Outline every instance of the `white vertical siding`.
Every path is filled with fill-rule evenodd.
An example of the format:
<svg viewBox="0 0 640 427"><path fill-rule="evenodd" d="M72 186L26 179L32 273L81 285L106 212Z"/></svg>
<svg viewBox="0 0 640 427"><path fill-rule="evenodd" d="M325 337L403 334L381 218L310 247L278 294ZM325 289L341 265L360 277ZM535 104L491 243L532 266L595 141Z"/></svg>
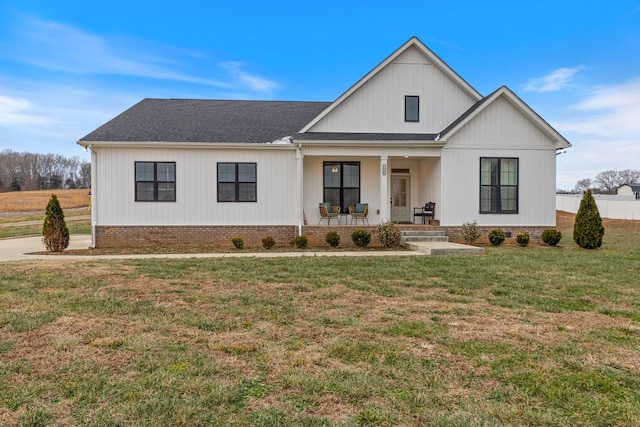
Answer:
<svg viewBox="0 0 640 427"><path fill-rule="evenodd" d="M279 149L267 150L197 149L152 149L100 148L95 150L98 161L97 181L101 187L96 189L95 207L99 225L246 225L296 225L294 200L296 174L295 151ZM167 161L176 162L176 202L135 202L134 161ZM216 174L218 162L257 162L257 203L217 203L217 179Z"/></svg>
<svg viewBox="0 0 640 427"><path fill-rule="evenodd" d="M346 132L435 133L439 132L452 122L471 106L475 101L472 97L460 88L458 84L436 66L430 63L424 55L415 47L409 49L374 76L311 129L312 132ZM404 95L420 95L420 121L416 123L404 122Z"/></svg>
<svg viewBox="0 0 640 427"><path fill-rule="evenodd" d="M454 226L466 221L477 221L479 225L496 226L516 225L529 226L555 226L555 150L527 150L507 149L501 150L463 149L443 149L442 162L442 180L441 225ZM480 157L513 157L519 159L519 214L479 214Z"/></svg>

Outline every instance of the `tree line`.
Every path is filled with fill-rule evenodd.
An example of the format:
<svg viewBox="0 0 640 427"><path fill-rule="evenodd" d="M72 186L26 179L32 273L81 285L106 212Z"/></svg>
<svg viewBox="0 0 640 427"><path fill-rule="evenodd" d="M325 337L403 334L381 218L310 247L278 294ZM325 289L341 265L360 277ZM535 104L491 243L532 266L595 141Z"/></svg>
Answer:
<svg viewBox="0 0 640 427"><path fill-rule="evenodd" d="M91 166L89 162L78 157L67 158L61 155L20 152L15 152L11 150L0 151L0 192L60 189L90 188L91 179Z"/></svg>
<svg viewBox="0 0 640 427"><path fill-rule="evenodd" d="M627 169L621 171L609 170L598 173L594 179L585 178L578 181L577 182L573 190L567 191L561 191L565 193L576 193L581 194L590 189L595 194L616 194L618 188L623 185L633 185L640 184L640 171Z"/></svg>

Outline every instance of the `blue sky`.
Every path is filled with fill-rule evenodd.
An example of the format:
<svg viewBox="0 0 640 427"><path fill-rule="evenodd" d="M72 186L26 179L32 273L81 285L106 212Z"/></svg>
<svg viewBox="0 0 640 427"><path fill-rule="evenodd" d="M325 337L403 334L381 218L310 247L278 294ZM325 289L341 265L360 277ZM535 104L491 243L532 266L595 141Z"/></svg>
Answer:
<svg viewBox="0 0 640 427"><path fill-rule="evenodd" d="M331 1L318 2L290 1L141 1L4 0L0 6L0 150L52 153L89 159L75 141L145 97L179 98L332 101L408 39L417 36L484 96L506 84L574 145L558 159L558 188L571 189L580 178L592 178L602 170L640 169L640 0L472 1Z"/></svg>

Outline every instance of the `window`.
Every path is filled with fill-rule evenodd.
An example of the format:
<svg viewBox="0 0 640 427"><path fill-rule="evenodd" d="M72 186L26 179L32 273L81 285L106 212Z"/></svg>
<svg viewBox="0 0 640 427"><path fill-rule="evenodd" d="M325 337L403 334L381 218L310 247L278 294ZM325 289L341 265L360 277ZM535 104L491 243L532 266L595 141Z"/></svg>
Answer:
<svg viewBox="0 0 640 427"><path fill-rule="evenodd" d="M419 96L405 96L405 122L419 122Z"/></svg>
<svg viewBox="0 0 640 427"><path fill-rule="evenodd" d="M360 162L324 162L323 175L323 202L329 203L333 206L340 206L345 213L348 206L352 206L360 202Z"/></svg>
<svg viewBox="0 0 640 427"><path fill-rule="evenodd" d="M217 170L218 194L217 198L218 202L256 202L257 198L257 168L256 163L217 163Z"/></svg>
<svg viewBox="0 0 640 427"><path fill-rule="evenodd" d="M176 166L175 162L135 162L135 201L142 201L171 202L176 202L176 173L175 175Z"/></svg>
<svg viewBox="0 0 640 427"><path fill-rule="evenodd" d="M517 158L480 158L480 213L513 214L518 214L518 176L519 162Z"/></svg>

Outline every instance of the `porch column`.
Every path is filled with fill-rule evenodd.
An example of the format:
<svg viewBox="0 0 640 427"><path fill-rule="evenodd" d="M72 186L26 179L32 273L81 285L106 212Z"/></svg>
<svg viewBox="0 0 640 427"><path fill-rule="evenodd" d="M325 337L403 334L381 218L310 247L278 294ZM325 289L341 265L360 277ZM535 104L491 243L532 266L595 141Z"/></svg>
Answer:
<svg viewBox="0 0 640 427"><path fill-rule="evenodd" d="M300 143L296 147L296 178L294 202L296 206L296 215L298 224L298 235L302 235L302 227L304 224L304 207L303 184L303 171L304 167L303 163L304 157Z"/></svg>
<svg viewBox="0 0 640 427"><path fill-rule="evenodd" d="M380 223L389 220L390 216L390 206L388 184L388 178L389 174L388 167L388 155L382 155L380 159Z"/></svg>

